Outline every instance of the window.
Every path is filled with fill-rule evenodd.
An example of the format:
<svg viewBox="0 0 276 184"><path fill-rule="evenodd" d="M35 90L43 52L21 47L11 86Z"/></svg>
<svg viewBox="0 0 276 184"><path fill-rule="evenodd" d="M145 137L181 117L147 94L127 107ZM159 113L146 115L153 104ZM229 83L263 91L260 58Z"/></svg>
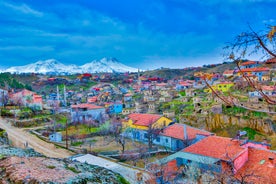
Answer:
<svg viewBox="0 0 276 184"><path fill-rule="evenodd" d="M168 143L168 139L166 137L165 142Z"/></svg>
<svg viewBox="0 0 276 184"><path fill-rule="evenodd" d="M148 139L148 133L145 133L144 136L145 139Z"/></svg>
<svg viewBox="0 0 276 184"><path fill-rule="evenodd" d="M156 140L158 142L160 142L160 137L157 137Z"/></svg>

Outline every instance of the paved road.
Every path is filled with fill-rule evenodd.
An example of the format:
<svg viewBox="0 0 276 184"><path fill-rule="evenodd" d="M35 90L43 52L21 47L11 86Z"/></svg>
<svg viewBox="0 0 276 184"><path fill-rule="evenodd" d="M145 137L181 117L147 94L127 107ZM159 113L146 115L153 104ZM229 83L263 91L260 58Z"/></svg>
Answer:
<svg viewBox="0 0 276 184"><path fill-rule="evenodd" d="M127 180L132 184L134 184L138 183L136 179L136 174L142 171L140 171L136 169L125 166L108 160L100 157L94 156L90 154L85 154L87 155L79 156L72 159L80 162L85 163L85 162L89 164L96 165L106 168L120 174ZM150 179L150 175L148 173L144 172L142 172L143 174L143 179L144 181L140 183L144 183L146 180Z"/></svg>
<svg viewBox="0 0 276 184"><path fill-rule="evenodd" d="M48 157L59 158L65 158L69 157L73 155L73 153L67 150L60 148L56 148L54 144L48 143L29 133L21 129L12 126L5 120L0 117L0 128L5 129L8 134L9 139L11 142L13 146L18 147L24 148L24 144L27 142L29 147L33 148L36 151Z"/></svg>

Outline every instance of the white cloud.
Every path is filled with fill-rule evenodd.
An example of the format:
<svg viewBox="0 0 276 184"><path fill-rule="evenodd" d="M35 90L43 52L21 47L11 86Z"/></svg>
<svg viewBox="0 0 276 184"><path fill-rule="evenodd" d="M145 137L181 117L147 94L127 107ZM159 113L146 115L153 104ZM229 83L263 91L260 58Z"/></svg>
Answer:
<svg viewBox="0 0 276 184"><path fill-rule="evenodd" d="M43 13L39 11L33 9L27 5L26 4L22 4L18 5L5 2L0 3L4 6L13 10L24 14L28 14L40 17L43 16Z"/></svg>
<svg viewBox="0 0 276 184"><path fill-rule="evenodd" d="M269 19L267 20L263 20L262 23L267 24L274 23L276 21L273 19Z"/></svg>

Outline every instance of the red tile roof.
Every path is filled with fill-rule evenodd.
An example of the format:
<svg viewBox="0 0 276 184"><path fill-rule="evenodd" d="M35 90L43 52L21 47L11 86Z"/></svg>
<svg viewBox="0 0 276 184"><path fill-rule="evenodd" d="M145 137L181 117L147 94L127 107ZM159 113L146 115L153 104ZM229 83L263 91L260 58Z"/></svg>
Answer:
<svg viewBox="0 0 276 184"><path fill-rule="evenodd" d="M234 72L234 70L226 70L222 73L225 74L233 74Z"/></svg>
<svg viewBox="0 0 276 184"><path fill-rule="evenodd" d="M252 148L249 148L249 155L248 160L242 168L236 173L236 177L239 178L242 176L249 175L246 177L244 177L246 183L258 183L262 184L267 183L272 184L276 184L276 153L268 150L264 150ZM268 159L270 158L274 160L272 160Z"/></svg>
<svg viewBox="0 0 276 184"><path fill-rule="evenodd" d="M186 152L197 154L210 157L217 158L219 159L228 161L230 159L235 159L239 154L243 152L246 148L242 148L239 141L237 140L231 140L231 138L228 138L216 136L210 136L206 138L184 149L183 151Z"/></svg>
<svg viewBox="0 0 276 184"><path fill-rule="evenodd" d="M167 86L167 83L158 83L154 85L159 86L163 87L161 86Z"/></svg>
<svg viewBox="0 0 276 184"><path fill-rule="evenodd" d="M245 66L254 64L258 63L255 61L249 61L241 63L241 66Z"/></svg>
<svg viewBox="0 0 276 184"><path fill-rule="evenodd" d="M153 114L144 114L134 113L127 116L133 121L133 124L143 126L149 126L154 123L163 116L159 115Z"/></svg>
<svg viewBox="0 0 276 184"><path fill-rule="evenodd" d="M88 97L87 100L88 103L92 103L97 102L97 98L99 97L95 96L92 96L94 97Z"/></svg>
<svg viewBox="0 0 276 184"><path fill-rule="evenodd" d="M245 72L256 72L267 71L271 70L268 68L243 68L245 69L240 69L242 70L237 72L242 72L240 71Z"/></svg>
<svg viewBox="0 0 276 184"><path fill-rule="evenodd" d="M132 97L133 95L129 93L128 93L123 96L127 97Z"/></svg>
<svg viewBox="0 0 276 184"><path fill-rule="evenodd" d="M85 104L72 105L71 108L78 108L85 109L83 108L90 109L97 109L104 108L104 107L91 104L89 104L83 103Z"/></svg>
<svg viewBox="0 0 276 184"><path fill-rule="evenodd" d="M166 127L162 133L160 134L169 137L171 137L177 139L184 140L184 129L185 125L183 124L173 124L173 125ZM196 138L197 133L198 134L203 135L207 135L205 136L211 135L211 133L206 131L202 130L186 125L186 130L188 139L192 139Z"/></svg>
<svg viewBox="0 0 276 184"><path fill-rule="evenodd" d="M265 63L267 64L271 64L276 63L276 57L268 59Z"/></svg>
<svg viewBox="0 0 276 184"><path fill-rule="evenodd" d="M183 86L191 86L194 85L189 82L185 81L180 81L179 84Z"/></svg>
<svg viewBox="0 0 276 184"><path fill-rule="evenodd" d="M276 87L274 86L261 86L262 90L265 91L276 91Z"/></svg>

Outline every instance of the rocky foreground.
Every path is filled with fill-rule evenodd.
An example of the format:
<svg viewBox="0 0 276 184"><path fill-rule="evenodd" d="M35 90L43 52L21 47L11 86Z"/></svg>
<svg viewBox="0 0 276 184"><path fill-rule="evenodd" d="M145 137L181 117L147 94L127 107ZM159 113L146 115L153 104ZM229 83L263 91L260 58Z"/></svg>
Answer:
<svg viewBox="0 0 276 184"><path fill-rule="evenodd" d="M36 152L32 149L21 149L12 147L8 145L4 139L0 137L0 183L6 184L15 183L19 184L28 183L66 183L70 184L75 183L105 183L111 184L128 183L122 176L104 168L96 166L73 161L66 159L60 159L48 158Z"/></svg>

